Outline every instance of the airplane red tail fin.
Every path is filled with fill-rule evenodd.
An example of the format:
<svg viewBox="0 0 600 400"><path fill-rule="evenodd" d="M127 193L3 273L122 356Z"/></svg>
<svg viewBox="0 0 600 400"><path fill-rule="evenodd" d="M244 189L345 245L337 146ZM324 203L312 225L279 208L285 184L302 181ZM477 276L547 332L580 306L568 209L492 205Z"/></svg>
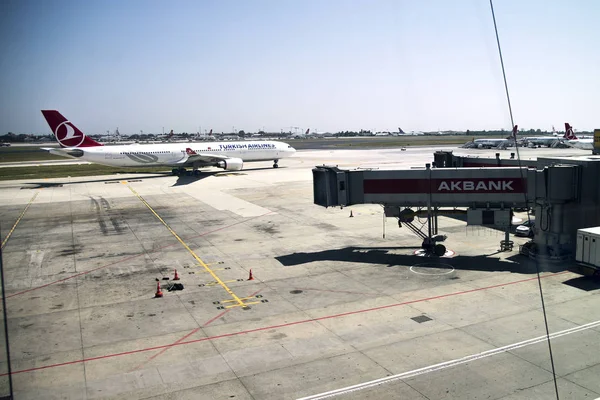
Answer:
<svg viewBox="0 0 600 400"><path fill-rule="evenodd" d="M574 133L573 129L570 125L569 123L565 123L565 133L564 138L568 140L577 140L577 138L575 134Z"/></svg>
<svg viewBox="0 0 600 400"><path fill-rule="evenodd" d="M88 147L103 146L87 136L61 114L55 110L40 110L50 127L56 139L61 147Z"/></svg>
<svg viewBox="0 0 600 400"><path fill-rule="evenodd" d="M171 129L167 137L168 138L170 138L174 136L173 129Z"/></svg>
<svg viewBox="0 0 600 400"><path fill-rule="evenodd" d="M213 131L213 129L210 129L209 134L209 136L212 135Z"/></svg>
<svg viewBox="0 0 600 400"><path fill-rule="evenodd" d="M305 135L308 135L310 131L310 128L306 130Z"/></svg>
<svg viewBox="0 0 600 400"><path fill-rule="evenodd" d="M196 155L197 153L193 150L190 148L186 148L186 152L188 156Z"/></svg>

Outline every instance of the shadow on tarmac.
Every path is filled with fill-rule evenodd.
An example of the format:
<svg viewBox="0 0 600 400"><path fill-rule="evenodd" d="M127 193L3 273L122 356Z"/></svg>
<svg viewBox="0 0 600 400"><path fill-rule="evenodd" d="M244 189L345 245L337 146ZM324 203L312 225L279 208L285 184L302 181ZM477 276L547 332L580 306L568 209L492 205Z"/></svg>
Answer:
<svg viewBox="0 0 600 400"><path fill-rule="evenodd" d="M111 178L93 179L72 181L42 182L28 182L24 183L21 189L35 189L59 187L67 185L94 183L115 183L123 181L128 182L133 182L144 179L144 180L161 178L173 176L171 172L156 172L149 176L147 172L123 171L119 173L131 176L128 178L121 177ZM242 171L223 171L219 170L213 171L201 171L199 175L188 175L178 176L177 181L171 186L180 186L187 185L211 176L246 175L245 171L269 170L274 168L273 167L244 168ZM139 173L140 176L130 177ZM287 168L280 166L278 169Z"/></svg>
<svg viewBox="0 0 600 400"><path fill-rule="evenodd" d="M60 187L67 185L71 185L91 183L115 183L124 182L131 183L141 180L145 180L169 177L172 176L172 172L156 173L150 175L130 176L137 174L134 172L123 172L123 174L131 175L127 178L121 177L105 179L107 178L99 179L78 180L72 182L68 181L48 182L38 182L24 183L24 185L31 185L26 187L22 187L22 189L34 189ZM203 172L197 176L189 175L191 176L179 176L177 180L173 186L186 185L219 173L219 171L210 171L208 172Z"/></svg>
<svg viewBox="0 0 600 400"><path fill-rule="evenodd" d="M458 255L452 258L424 257L408 254L399 254L391 251L396 250L418 249L418 247L347 247L345 248L308 253L293 253L275 258L286 267L319 261L337 261L370 264L386 265L388 267L408 268L417 264L421 267L437 268L438 263L450 265L457 270L496 272L502 271L525 274L536 274L535 262L516 253L506 259L507 261L485 255L479 256L464 256ZM540 272L560 272L567 270L566 265L545 264L540 263Z"/></svg>
<svg viewBox="0 0 600 400"><path fill-rule="evenodd" d="M591 291L600 289L600 279L592 277L581 276L581 277L574 278L564 282L564 284L581 290L587 291Z"/></svg>
<svg viewBox="0 0 600 400"><path fill-rule="evenodd" d="M80 180L72 182L68 181L48 182L38 182L24 183L24 185L32 185L27 187L22 187L22 189L36 189L45 188L60 187L66 185L70 185L90 183L96 183L105 182L110 183L112 182L117 183L123 181L135 181L143 179L150 179L161 178L172 175L169 171L168 173L154 173L151 175L144 175L126 178L122 177L113 178L105 179L107 178L97 179ZM136 175L136 172L123 172L123 174ZM146 172L142 174L148 174Z"/></svg>

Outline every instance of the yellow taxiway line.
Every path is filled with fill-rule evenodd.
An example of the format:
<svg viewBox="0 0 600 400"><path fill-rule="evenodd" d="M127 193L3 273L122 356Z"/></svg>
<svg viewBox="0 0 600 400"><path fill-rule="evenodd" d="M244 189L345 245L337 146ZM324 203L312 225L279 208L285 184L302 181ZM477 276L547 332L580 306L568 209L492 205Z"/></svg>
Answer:
<svg viewBox="0 0 600 400"><path fill-rule="evenodd" d="M39 192L36 192L33 196L20 215L12 227L3 241L0 248L3 249L5 245L15 229L18 224L25 214L28 209L35 199L38 196Z"/></svg>
<svg viewBox="0 0 600 400"><path fill-rule="evenodd" d="M204 284L204 286L213 286L219 284L219 282L215 281L213 282L209 282ZM228 283L237 282L237 280L230 280L226 281L222 281L222 283Z"/></svg>
<svg viewBox="0 0 600 400"><path fill-rule="evenodd" d="M215 280L215 281L225 289L237 304L234 306L239 306L246 307L247 305L213 272L208 266L176 233L154 210L131 186L127 185L132 192L154 215L169 231L197 261L199 265L203 267Z"/></svg>

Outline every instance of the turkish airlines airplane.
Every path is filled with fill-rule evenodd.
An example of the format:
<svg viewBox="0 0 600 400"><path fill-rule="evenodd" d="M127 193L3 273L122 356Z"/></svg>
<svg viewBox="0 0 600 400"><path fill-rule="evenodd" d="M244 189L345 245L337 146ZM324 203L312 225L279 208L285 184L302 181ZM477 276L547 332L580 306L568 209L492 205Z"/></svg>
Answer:
<svg viewBox="0 0 600 400"><path fill-rule="evenodd" d="M593 142L593 138L584 138L578 139L569 123L565 123L565 133L564 138L566 144L572 147L585 150L593 150L594 148Z"/></svg>
<svg viewBox="0 0 600 400"><path fill-rule="evenodd" d="M109 166L126 167L170 166L174 175L181 175L186 173L186 167L191 167L195 176L199 173L197 168L214 166L231 171L237 171L243 169L243 163L249 161L274 161L273 167L277 169L279 159L289 157L295 153L295 149L286 143L275 141L204 142L200 143L181 143L137 144L104 146L87 136L56 110L42 110L42 113L54 134L61 148L43 148L53 154L78 159Z"/></svg>

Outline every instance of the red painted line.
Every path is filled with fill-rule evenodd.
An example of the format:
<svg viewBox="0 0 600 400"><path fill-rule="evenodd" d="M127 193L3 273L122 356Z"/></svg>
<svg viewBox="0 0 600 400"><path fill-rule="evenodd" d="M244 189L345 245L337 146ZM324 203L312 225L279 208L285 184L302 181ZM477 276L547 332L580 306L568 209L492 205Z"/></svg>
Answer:
<svg viewBox="0 0 600 400"><path fill-rule="evenodd" d="M197 332L202 328L198 327L193 330L170 345L170 347L166 347L162 349L162 350L150 357L144 362L140 364L128 372L132 372L139 369L140 368L151 361L165 352L170 348L175 345L176 345L189 337Z"/></svg>
<svg viewBox="0 0 600 400"><path fill-rule="evenodd" d="M12 375L69 365L116 357L178 346L219 339L269 330L282 328L336 318L386 309L427 301L472 293L480 291L532 281L538 279L536 277L474 289L414 300L366 309L358 310L337 314L276 325L229 333L187 341L183 341L176 344L165 345L100 356L76 360L44 366L15 371L12 372ZM570 272L568 271L561 272L541 277L543 279L550 277L554 277ZM7 373L2 373L0 377L8 375Z"/></svg>
<svg viewBox="0 0 600 400"><path fill-rule="evenodd" d="M55 281L19 292L8 295L5 295L7 299L33 291L69 280L79 276L85 275L98 270L112 266L116 264L124 262L147 254L151 254L163 249L181 244L177 242L169 245L166 245L150 251L147 253L142 253L124 258L120 260L83 272ZM185 240L190 240L208 235L209 234L217 232L251 220L257 218L273 213L271 210L270 212L238 222L194 236L188 238Z"/></svg>
<svg viewBox="0 0 600 400"><path fill-rule="evenodd" d="M152 356L147 360L131 370L129 372L135 371L165 352L170 348L175 345L176 345L191 336L197 332L203 327L207 326L224 315L232 309L227 309L208 321L201 327L196 328L189 333L182 337L178 340L170 345L170 346L163 349L159 352ZM250 295L252 298L264 289L261 289Z"/></svg>
<svg viewBox="0 0 600 400"><path fill-rule="evenodd" d="M205 323L203 326L204 327L208 326L208 325L217 320L227 313L228 312L232 310L233 309L226 309L226 310L222 312Z"/></svg>

